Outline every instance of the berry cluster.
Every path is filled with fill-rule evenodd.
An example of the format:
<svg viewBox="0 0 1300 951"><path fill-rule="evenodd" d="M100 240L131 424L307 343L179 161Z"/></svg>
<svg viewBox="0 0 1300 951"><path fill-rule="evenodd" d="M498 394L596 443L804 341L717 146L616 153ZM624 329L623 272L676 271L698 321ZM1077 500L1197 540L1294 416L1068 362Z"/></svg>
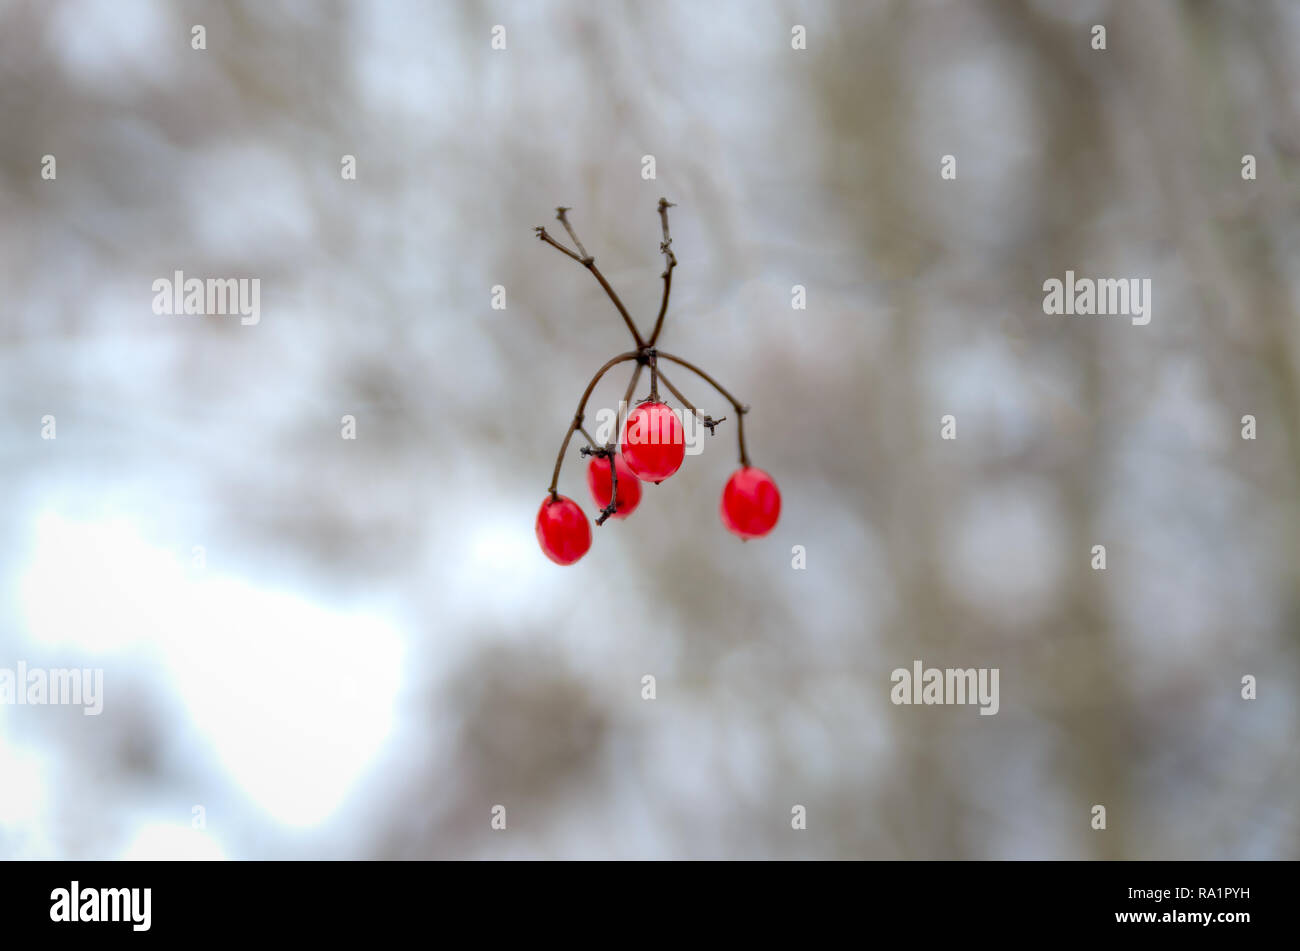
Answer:
<svg viewBox="0 0 1300 951"><path fill-rule="evenodd" d="M658 205L663 237L660 248L666 259L662 302L651 336L643 339L622 302L587 253L567 219L567 208L557 208L557 217L578 249L576 253L555 240L540 226L535 229L539 238L585 266L610 297L633 337L637 349L614 356L597 371L584 392L560 448L548 493L537 514L536 534L543 553L558 565L574 564L591 548L592 534L587 517L576 501L557 493L560 470L573 433L580 432L588 442L580 454L591 457L586 479L600 514L595 523L600 526L609 518L626 519L640 504L643 480L657 484L677 472L685 458L685 440L681 417L658 395L660 383L712 433L724 419L701 414L659 370L660 359L685 367L715 388L731 405L736 415L740 467L729 479L721 496L720 515L725 528L745 540L766 535L776 524L780 510L780 494L772 477L750 464L744 439L743 416L749 411L708 374L688 361L656 349L668 304L673 271L677 262L671 247L667 209L673 205L661 197ZM597 383L612 367L629 361L636 364L614 422L619 444L598 445L583 427L586 405ZM650 369L650 393L622 421L618 418L631 399L644 369Z"/></svg>

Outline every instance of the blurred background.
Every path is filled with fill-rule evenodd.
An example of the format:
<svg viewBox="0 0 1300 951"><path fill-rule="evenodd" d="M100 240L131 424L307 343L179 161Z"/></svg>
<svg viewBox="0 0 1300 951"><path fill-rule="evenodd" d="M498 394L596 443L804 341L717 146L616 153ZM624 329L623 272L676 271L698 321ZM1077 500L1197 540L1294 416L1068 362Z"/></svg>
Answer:
<svg viewBox="0 0 1300 951"><path fill-rule="evenodd" d="M1300 351L1293 263L1300 246L1300 5L1284 2L289 3L10 2L0 4L0 667L102 668L105 710L0 704L0 856L8 858L1299 858ZM627 332L591 275L533 236L561 204L644 330L660 303L659 196L669 197L678 267L662 346L701 364L746 403L749 452L781 485L785 509L772 535L743 545L720 526L717 499L737 460L730 420L626 521L605 524L582 562L562 570L539 552L532 528L565 427L592 372L628 344ZM1153 280L1152 322L1043 314L1043 281L1075 274ZM1000 669L1000 710L892 705L890 672L924 665ZM154 314L152 282L184 275L261 280L261 322ZM559 489L593 511L575 441ZM679 370L671 378L706 413L729 415L717 395ZM616 404L628 378L613 372L588 411ZM1106 805L1107 830L1091 829L1092 805Z"/></svg>

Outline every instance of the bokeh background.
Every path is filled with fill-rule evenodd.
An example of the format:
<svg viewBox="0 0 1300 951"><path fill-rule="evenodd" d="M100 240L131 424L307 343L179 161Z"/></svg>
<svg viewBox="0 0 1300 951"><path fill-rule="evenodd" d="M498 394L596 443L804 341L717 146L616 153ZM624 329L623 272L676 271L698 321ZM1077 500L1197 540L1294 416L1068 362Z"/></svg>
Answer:
<svg viewBox="0 0 1300 951"><path fill-rule="evenodd" d="M0 857L1300 858L1297 629L1300 616L1300 364L1294 268L1300 237L1300 6L1289 2L201 3L9 1L0 5L0 666L102 667L105 710L0 705ZM671 198L678 268L663 346L700 363L749 404L750 454L780 482L785 510L771 537L742 545L718 523L718 493L737 461L730 422L571 569L556 568L539 553L532 528L566 424L591 372L627 344L620 320L588 273L533 237L560 203L644 329L659 306L659 196ZM1065 273L1153 279L1153 320L1044 316L1042 282ZM261 322L154 315L152 282L180 269L188 276L260 278ZM1000 708L892 706L889 676L912 665L1000 668ZM575 442L560 487L592 511ZM703 410L723 415L723 403L682 371L671 376ZM593 407L614 405L627 380L620 372L598 388ZM1092 804L1107 806L1107 830L1090 828ZM1091 49L1091 25L1107 26L1107 50ZM1242 155L1256 155L1258 180L1241 179ZM942 155L956 156L957 180L940 179ZM1107 546L1107 570L1091 570L1093 545ZM956 416L957 440L939 438L943 415ZM1244 675L1258 677L1258 700L1241 699ZM57 180L40 178L43 155L57 157ZM1258 439L1240 438L1244 414L1257 417ZM341 156L356 156L356 181L341 178Z"/></svg>

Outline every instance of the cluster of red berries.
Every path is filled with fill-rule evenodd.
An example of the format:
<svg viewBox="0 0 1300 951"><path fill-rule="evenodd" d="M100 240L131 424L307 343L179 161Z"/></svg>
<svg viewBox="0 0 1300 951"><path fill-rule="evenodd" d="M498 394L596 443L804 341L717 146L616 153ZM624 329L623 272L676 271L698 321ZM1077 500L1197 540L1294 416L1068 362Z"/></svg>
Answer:
<svg viewBox="0 0 1300 951"><path fill-rule="evenodd" d="M654 329L648 340L642 337L618 297L587 254L566 218L567 208L557 208L557 216L579 250L577 254L554 240L541 226L536 229L539 238L578 261L591 271L619 310L635 340L638 349L614 357L602 367L588 385L561 446L550 487L537 515L536 534L544 554L559 565L573 564L589 551L592 539L590 523L578 503L557 493L558 476L573 432L581 432L590 444L581 451L591 457L586 478L594 500L601 511L597 526L609 518L625 519L640 505L643 480L657 484L673 475L684 461L686 447L682 421L675 410L659 399L658 386L660 382L712 432L721 421L700 413L663 375L658 361L667 360L687 368L715 387L736 411L741 467L729 478L721 497L720 512L724 527L745 540L770 533L780 515L780 495L774 480L764 471L750 465L744 441L743 416L748 410L706 373L683 359L655 349L667 306L676 259L671 247L666 210L672 205L662 198L659 204L663 235L660 250L666 257L663 298ZM644 368L650 370L650 395L630 412L619 434L618 444L597 445L582 426L587 402L597 383L612 366L633 360L636 364L621 408L630 400Z"/></svg>

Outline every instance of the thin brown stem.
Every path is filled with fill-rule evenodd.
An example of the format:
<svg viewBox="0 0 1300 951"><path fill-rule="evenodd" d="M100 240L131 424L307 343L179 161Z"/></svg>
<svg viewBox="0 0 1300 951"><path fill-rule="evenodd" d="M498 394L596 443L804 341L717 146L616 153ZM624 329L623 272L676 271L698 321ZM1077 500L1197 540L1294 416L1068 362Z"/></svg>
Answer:
<svg viewBox="0 0 1300 951"><path fill-rule="evenodd" d="M600 526L617 511L617 498L618 480L614 452L614 444L610 443L605 448L605 457L610 465L611 487L610 503L602 511L600 515L596 520L596 525Z"/></svg>
<svg viewBox="0 0 1300 951"><path fill-rule="evenodd" d="M562 224L581 255L581 260L585 261L591 259L573 229L567 218L567 212L572 209L565 207L557 207L557 218Z"/></svg>
<svg viewBox="0 0 1300 951"><path fill-rule="evenodd" d="M550 236L542 226L537 226L535 230L539 238L585 266L590 271L614 304L622 317L638 348L644 348L646 344L636 327L629 313L614 290L596 266L594 258L587 253L567 218L567 208L559 207L556 215L578 248L578 254L567 248Z"/></svg>
<svg viewBox="0 0 1300 951"><path fill-rule="evenodd" d="M669 230L667 209L675 206L664 198L660 198L658 208L661 220L663 238L660 249L665 256L666 266L662 276L664 283L661 306L649 340L647 346L654 346L661 331L669 300L673 271L677 265L677 260L671 248L672 241Z"/></svg>
<svg viewBox="0 0 1300 951"><path fill-rule="evenodd" d="M589 259L583 263L592 273L615 305L619 311L639 348L645 347L645 343L635 326L633 320L616 293L604 277L596 267L593 259Z"/></svg>
<svg viewBox="0 0 1300 951"><path fill-rule="evenodd" d="M660 369L658 373L659 379L665 386L682 404L684 408L697 418L703 417L701 422L713 435L716 426L727 418L723 417L716 420L708 414L704 414L687 399L671 382Z"/></svg>
<svg viewBox="0 0 1300 951"><path fill-rule="evenodd" d="M583 263L583 258L558 242L548 234L543 226L538 226L534 229L538 235L539 239L549 244L580 263Z"/></svg>
<svg viewBox="0 0 1300 951"><path fill-rule="evenodd" d="M683 406L683 407L694 415L700 415L699 411L670 381L661 371L658 371L659 380L677 399Z"/></svg>
<svg viewBox="0 0 1300 951"><path fill-rule="evenodd" d="M601 509L595 521L596 525L600 526L617 512L618 508L617 499L617 489L618 483L617 470L613 461L615 457L615 444L611 442L602 447L598 446L582 447L581 456L590 456L600 459L606 459L610 461L611 469L611 493L609 503Z"/></svg>
<svg viewBox="0 0 1300 951"><path fill-rule="evenodd" d="M573 433L582 427L586 405L596 385L608 370L619 363L637 359L638 351L629 351L612 358L599 369L587 386L582 396L572 421L567 430L557 457L550 486L548 491L553 499L558 499L557 484L565 453Z"/></svg>
<svg viewBox="0 0 1300 951"><path fill-rule="evenodd" d="M731 403L737 414L737 425L740 462L742 466L747 467L751 465L747 452L743 429L743 419L749 408L744 406L711 376L700 368L681 358L658 350L658 356L680 365L693 372L712 386L726 399Z"/></svg>
<svg viewBox="0 0 1300 951"><path fill-rule="evenodd" d="M655 402L659 401L658 386L657 353L651 349L647 354L647 359L650 370L650 388L649 399Z"/></svg>
<svg viewBox="0 0 1300 951"><path fill-rule="evenodd" d="M622 427L621 413L629 406L644 365L638 362L633 372L622 401L616 411L615 427L613 437L615 441L621 439Z"/></svg>

